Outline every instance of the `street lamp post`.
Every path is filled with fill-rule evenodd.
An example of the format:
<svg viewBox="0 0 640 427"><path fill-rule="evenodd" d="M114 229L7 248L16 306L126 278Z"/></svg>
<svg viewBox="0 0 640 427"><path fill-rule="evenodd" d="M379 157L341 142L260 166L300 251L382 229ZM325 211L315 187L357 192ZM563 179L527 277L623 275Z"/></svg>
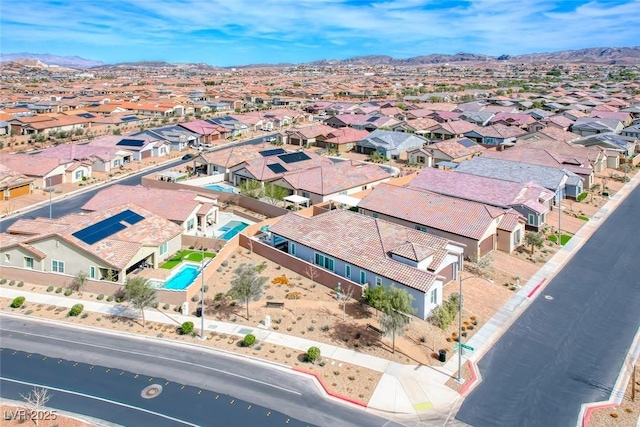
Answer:
<svg viewBox="0 0 640 427"><path fill-rule="evenodd" d="M205 266L204 261L205 257L204 246L204 238L206 234L203 229L203 235L201 243L201 303L201 309L200 318L201 316L200 340L205 340L204 333L204 327L205 307L205 303L204 286L205 282L204 277L204 268Z"/></svg>
<svg viewBox="0 0 640 427"><path fill-rule="evenodd" d="M485 278L481 276L473 276L467 277L463 279L460 271L457 272L459 279L459 286L458 323L458 369L457 376L455 380L460 383L462 382L461 374L462 364L462 314L463 304L462 283L469 279L481 279L486 281L492 283L490 280Z"/></svg>
<svg viewBox="0 0 640 427"><path fill-rule="evenodd" d="M52 219L52 192L51 181L51 177L49 177L49 189L48 187L49 195L49 219Z"/></svg>

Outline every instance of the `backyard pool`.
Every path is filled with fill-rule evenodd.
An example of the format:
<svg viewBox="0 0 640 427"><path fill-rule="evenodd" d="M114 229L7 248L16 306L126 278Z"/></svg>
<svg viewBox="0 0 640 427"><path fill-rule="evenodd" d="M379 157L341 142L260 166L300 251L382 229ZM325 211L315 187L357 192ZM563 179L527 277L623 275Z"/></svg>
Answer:
<svg viewBox="0 0 640 427"><path fill-rule="evenodd" d="M216 238L224 240L229 240L231 239L247 227L249 224L239 221L230 221L218 230L224 234L222 234Z"/></svg>
<svg viewBox="0 0 640 427"><path fill-rule="evenodd" d="M224 186L217 184L208 184L210 185L205 185L203 188L211 190L229 193L236 193L235 189L231 187Z"/></svg>
<svg viewBox="0 0 640 427"><path fill-rule="evenodd" d="M177 290L183 290L189 287L193 282L198 275L201 268L197 265L191 264L183 264L176 273L169 277L162 288L166 289Z"/></svg>

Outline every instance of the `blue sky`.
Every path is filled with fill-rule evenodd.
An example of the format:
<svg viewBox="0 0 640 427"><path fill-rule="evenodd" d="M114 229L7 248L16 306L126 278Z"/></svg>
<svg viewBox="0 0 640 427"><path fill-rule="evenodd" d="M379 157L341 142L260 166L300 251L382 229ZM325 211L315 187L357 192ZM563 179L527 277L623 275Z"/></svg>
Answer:
<svg viewBox="0 0 640 427"><path fill-rule="evenodd" d="M202 62L222 66L256 63L304 62L322 59L342 59L360 55L388 55L399 58L438 53L466 52L493 55L530 53L605 46L617 47L640 45L640 0L461 0L457 1L435 0L150 0L48 0L10 1L0 1L0 50L4 53L24 52L79 56L109 63L145 60L164 60L170 62Z"/></svg>

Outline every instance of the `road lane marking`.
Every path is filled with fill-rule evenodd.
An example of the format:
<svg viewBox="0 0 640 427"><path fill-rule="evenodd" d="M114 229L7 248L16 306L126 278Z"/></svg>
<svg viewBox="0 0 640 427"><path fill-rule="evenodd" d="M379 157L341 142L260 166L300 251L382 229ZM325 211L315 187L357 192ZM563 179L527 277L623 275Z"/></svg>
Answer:
<svg viewBox="0 0 640 427"><path fill-rule="evenodd" d="M2 377L0 375L0 380L2 380L14 383L25 385L32 387L45 387L49 390L73 395L96 400L110 404L142 412L179 423L188 426L199 427L198 425L193 423L153 411L124 403L92 395L59 388L46 385L38 384Z"/></svg>
<svg viewBox="0 0 640 427"><path fill-rule="evenodd" d="M219 369L168 357L160 356L154 354L120 349L111 347L64 339L38 334L16 331L4 328L1 329L8 332L19 332L24 335L28 335L45 339L60 341L66 343L84 345L84 346L105 349L135 355L151 357L162 360L181 363L187 365L198 367L216 372L243 379L247 381L256 383L283 391L300 396L303 394L300 392L259 380Z"/></svg>

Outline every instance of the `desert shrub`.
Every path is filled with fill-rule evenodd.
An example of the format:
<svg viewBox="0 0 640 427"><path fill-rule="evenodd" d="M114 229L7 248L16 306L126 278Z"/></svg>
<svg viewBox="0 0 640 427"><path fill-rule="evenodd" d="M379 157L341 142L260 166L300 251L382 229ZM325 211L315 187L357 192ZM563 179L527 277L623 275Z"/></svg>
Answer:
<svg viewBox="0 0 640 427"><path fill-rule="evenodd" d="M70 310L68 314L70 316L77 316L81 314L84 308L82 304L75 304Z"/></svg>
<svg viewBox="0 0 640 427"><path fill-rule="evenodd" d="M246 347L250 347L254 345L256 341L256 337L252 334L246 334L242 342L242 345Z"/></svg>
<svg viewBox="0 0 640 427"><path fill-rule="evenodd" d="M52 292L54 289L54 287L52 286L48 286L46 290L48 292Z"/></svg>
<svg viewBox="0 0 640 427"><path fill-rule="evenodd" d="M443 329L447 328L455 318L458 311L459 303L459 296L456 292L450 295L449 299L445 301L439 306L434 309L429 319L431 323Z"/></svg>
<svg viewBox="0 0 640 427"><path fill-rule="evenodd" d="M114 296L113 295L109 295L106 300L109 302L112 302L114 300Z"/></svg>
<svg viewBox="0 0 640 427"><path fill-rule="evenodd" d="M315 326L312 325L308 327L308 331L312 332L313 331L315 330Z"/></svg>
<svg viewBox="0 0 640 427"><path fill-rule="evenodd" d="M224 293L220 292L218 292L214 297L214 301L219 301L223 299L224 297Z"/></svg>
<svg viewBox="0 0 640 427"><path fill-rule="evenodd" d="M279 276L273 279L272 282L273 284L280 285L288 285L289 283L289 282L286 276L282 275L284 276Z"/></svg>
<svg viewBox="0 0 640 427"><path fill-rule="evenodd" d="M319 348L314 346L313 346L308 349L308 350L305 357L306 361L311 362L309 363L314 363L319 360L321 356L321 352Z"/></svg>
<svg viewBox="0 0 640 427"><path fill-rule="evenodd" d="M194 323L190 321L189 321L182 323L182 324L179 330L180 334L185 335L190 334L194 332Z"/></svg>
<svg viewBox="0 0 640 427"><path fill-rule="evenodd" d="M207 291L208 293L209 287L209 286L205 284L201 289L202 291L206 293Z"/></svg>
<svg viewBox="0 0 640 427"><path fill-rule="evenodd" d="M81 316L80 316L82 319L87 318L89 314L85 312L84 314L83 312Z"/></svg>
<svg viewBox="0 0 640 427"><path fill-rule="evenodd" d="M17 287L22 287L24 286L24 282L22 281L21 281L17 283Z"/></svg>
<svg viewBox="0 0 640 427"><path fill-rule="evenodd" d="M5 284L7 281L7 279L3 278L1 279L0 280L0 284Z"/></svg>
<svg viewBox="0 0 640 427"><path fill-rule="evenodd" d="M14 286L15 284L15 280L10 280L12 281L9 281L8 285L10 286Z"/></svg>
<svg viewBox="0 0 640 427"><path fill-rule="evenodd" d="M263 262L255 267L256 272L259 273L260 273L265 270L267 266L266 262L263 261Z"/></svg>
<svg viewBox="0 0 640 427"><path fill-rule="evenodd" d="M329 325L323 325L321 329L324 332L328 332L330 328Z"/></svg>
<svg viewBox="0 0 640 427"><path fill-rule="evenodd" d="M168 310L170 308L170 304L167 303L163 305L163 309L166 310Z"/></svg>
<svg viewBox="0 0 640 427"><path fill-rule="evenodd" d="M11 304L9 305L13 308L18 308L22 306L23 305L25 301L25 297L21 296L14 298Z"/></svg>
<svg viewBox="0 0 640 427"><path fill-rule="evenodd" d="M98 300L102 300L104 299L104 295L103 294L99 294L97 297Z"/></svg>
<svg viewBox="0 0 640 427"><path fill-rule="evenodd" d="M577 196L577 201L580 202L584 200L588 195L588 193L587 192L583 192Z"/></svg>
<svg viewBox="0 0 640 427"><path fill-rule="evenodd" d="M201 299L200 298L198 294L195 294L191 299L191 301L196 302L197 302Z"/></svg>
<svg viewBox="0 0 640 427"><path fill-rule="evenodd" d="M226 260L222 262L221 265L223 267L227 267L228 265L228 261Z"/></svg>
<svg viewBox="0 0 640 427"><path fill-rule="evenodd" d="M73 292L71 289L67 289L64 291L64 295L66 296L70 296Z"/></svg>

